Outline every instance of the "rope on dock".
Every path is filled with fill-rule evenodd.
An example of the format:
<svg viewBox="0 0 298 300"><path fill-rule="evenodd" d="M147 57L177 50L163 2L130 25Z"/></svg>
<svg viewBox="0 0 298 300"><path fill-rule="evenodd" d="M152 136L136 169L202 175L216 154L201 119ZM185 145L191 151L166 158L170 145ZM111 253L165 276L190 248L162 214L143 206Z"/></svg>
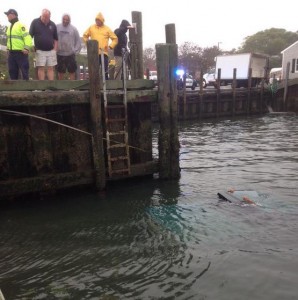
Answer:
<svg viewBox="0 0 298 300"><path fill-rule="evenodd" d="M0 109L0 112L9 113L7 114L26 116L34 118L43 120L44 121L56 124L73 130L86 134L92 136L92 134L90 133L79 129L62 123L49 119L34 115L22 112L15 111L11 110Z"/></svg>

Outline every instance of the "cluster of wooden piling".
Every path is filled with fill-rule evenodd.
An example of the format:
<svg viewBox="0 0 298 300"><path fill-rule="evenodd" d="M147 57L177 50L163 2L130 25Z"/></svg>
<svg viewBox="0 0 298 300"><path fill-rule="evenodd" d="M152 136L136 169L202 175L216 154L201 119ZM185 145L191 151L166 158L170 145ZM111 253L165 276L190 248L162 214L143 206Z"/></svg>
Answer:
<svg viewBox="0 0 298 300"><path fill-rule="evenodd" d="M96 41L89 41L87 45L89 80L65 81L0 81L0 199L36 192L45 192L80 186L91 186L98 190L105 189L108 180L121 180L133 177L152 175L158 172L160 179L176 179L180 177L178 126L178 120L197 119L214 117L247 115L265 112L269 100L278 103L277 93L273 96L264 89L246 89L226 91L219 88L210 92L201 88L195 91L177 91L177 81L175 71L178 65L178 52L176 41L174 24L166 24L166 44L156 44L157 71L158 75L158 89L154 87L154 82L143 79L142 32L142 20L140 12L132 12L132 22L137 24L137 32L130 32L132 63L131 71L132 80L126 81L127 124L130 170L125 174L112 175L107 172L108 161L106 136L108 129L105 122L107 116L104 107L104 96L108 98L108 103L117 105L123 102L123 81L109 80L104 84L100 76ZM153 158L152 121L159 121L158 158ZM113 119L122 114L115 110Z"/></svg>
<svg viewBox="0 0 298 300"><path fill-rule="evenodd" d="M124 175L110 176L107 171L107 158L106 139L107 133L103 105L103 89L110 104L123 102L123 85L122 81L110 80L105 83L99 77L98 46L96 41L87 41L89 81L0 81L0 195L0 199L35 192L44 192L85 185L92 186L98 190L104 189L108 180L126 179L132 177L151 175L160 171L159 162L165 168L173 168L173 158L177 159L175 164L179 166L178 148L170 161L168 156L169 152L165 151L154 159L152 153L152 123L151 108L152 102L157 102L158 94L154 87L154 83L143 79L143 70L138 42L142 27L138 24L138 34L130 37L135 42L130 54L135 57L136 64L132 67L132 80L128 81L126 85L128 143L130 160L130 171ZM177 135L174 140L178 144L177 128L167 138L161 133L163 143L161 149L171 149L172 141L173 134ZM163 172L160 177L166 179L179 177L179 167L175 167L176 172ZM177 123L176 112L167 111L162 114L168 118L172 118L171 126ZM132 22L140 22L140 15L135 13L136 19ZM161 106L160 112L170 108ZM169 58L162 58L169 63ZM161 120L161 124L169 124Z"/></svg>

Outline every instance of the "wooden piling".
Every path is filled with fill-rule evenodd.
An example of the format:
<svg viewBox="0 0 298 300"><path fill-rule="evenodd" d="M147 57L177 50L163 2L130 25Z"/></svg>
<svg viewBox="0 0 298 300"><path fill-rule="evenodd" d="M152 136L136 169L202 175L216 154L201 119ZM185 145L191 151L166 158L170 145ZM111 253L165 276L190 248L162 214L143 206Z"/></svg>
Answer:
<svg viewBox="0 0 298 300"><path fill-rule="evenodd" d="M203 94L204 96L203 89L203 71L202 68L200 72L199 91L199 120L203 119L202 118L203 108L203 98L204 100Z"/></svg>
<svg viewBox="0 0 298 300"><path fill-rule="evenodd" d="M157 71L159 75L158 97L159 117L160 124L159 135L159 174L161 179L174 179L180 177L179 154L178 123L177 91L175 71L178 64L178 49L176 44L157 44L156 47Z"/></svg>
<svg viewBox="0 0 298 300"><path fill-rule="evenodd" d="M246 113L248 117L250 114L252 104L251 103L251 94L252 78L252 68L249 68L248 75L248 81L247 92L247 96Z"/></svg>
<svg viewBox="0 0 298 300"><path fill-rule="evenodd" d="M176 35L175 24L167 24L166 26L165 24L166 39L166 43L175 44L176 44Z"/></svg>
<svg viewBox="0 0 298 300"><path fill-rule="evenodd" d="M143 59L143 55L142 24L142 12L132 11L132 24L136 25L135 26L135 29L129 31L130 50L131 68L131 79L143 79L144 75Z"/></svg>
<svg viewBox="0 0 298 300"><path fill-rule="evenodd" d="M220 102L220 97L221 91L220 93L221 79L221 69L218 69L217 82L217 87L216 85L217 90L216 105L216 116L218 119L219 115L220 107L219 108Z"/></svg>
<svg viewBox="0 0 298 300"><path fill-rule="evenodd" d="M91 122L93 159L95 174L95 180L96 188L100 190L104 189L106 185L106 172L104 156L103 139L102 117L100 87L98 46L98 42L94 40L87 41L88 61L89 80L90 96L90 110Z"/></svg>
<svg viewBox="0 0 298 300"><path fill-rule="evenodd" d="M289 80L290 66L290 62L288 62L286 68L286 75L284 83L284 90L282 106L283 111L287 111L287 100L288 88Z"/></svg>
<svg viewBox="0 0 298 300"><path fill-rule="evenodd" d="M237 83L236 82L237 70L235 67L233 70L233 75L232 92L233 96L232 105L232 114L233 118L235 116L236 108L236 87Z"/></svg>

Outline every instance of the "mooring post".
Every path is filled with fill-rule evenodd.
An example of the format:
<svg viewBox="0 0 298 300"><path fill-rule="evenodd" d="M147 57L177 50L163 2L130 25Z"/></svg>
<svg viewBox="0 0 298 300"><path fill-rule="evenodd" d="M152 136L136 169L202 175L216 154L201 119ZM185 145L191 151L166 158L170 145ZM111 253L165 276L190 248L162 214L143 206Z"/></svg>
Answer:
<svg viewBox="0 0 298 300"><path fill-rule="evenodd" d="M217 80L217 86L216 84L217 89L216 106L216 118L220 117L219 116L220 106L220 100L221 88L220 90L221 82L221 70L219 67L218 71Z"/></svg>
<svg viewBox="0 0 298 300"><path fill-rule="evenodd" d="M235 68L233 68L233 73L232 90L233 95L232 106L232 115L234 118L236 111L236 89L237 83L236 79L237 75L237 69Z"/></svg>
<svg viewBox="0 0 298 300"><path fill-rule="evenodd" d="M264 94L264 85L266 78L266 69L267 69L265 66L264 71L264 76L262 80L261 79L260 95L260 100L259 111L262 115L263 114L263 110Z"/></svg>
<svg viewBox="0 0 298 300"><path fill-rule="evenodd" d="M90 112L91 120L92 140L93 160L95 172L95 178L96 188L100 190L104 189L106 185L106 175L104 155L103 142L102 116L101 105L100 83L99 68L98 41L93 40L87 41L88 65L89 78L90 94Z"/></svg>
<svg viewBox="0 0 298 300"><path fill-rule="evenodd" d="M158 95L159 121L160 121L159 136L159 175L161 179L176 179L180 177L179 154L178 122L177 91L175 73L178 63L178 49L176 44L156 44L156 54L157 70L159 78Z"/></svg>
<svg viewBox="0 0 298 300"><path fill-rule="evenodd" d="M251 96L252 77L252 68L249 68L248 76L247 91L247 101L246 112L247 116L249 116L252 109Z"/></svg>
<svg viewBox="0 0 298 300"><path fill-rule="evenodd" d="M166 39L166 43L175 44L176 44L176 35L175 24L171 23L173 24L169 24L165 25Z"/></svg>
<svg viewBox="0 0 298 300"><path fill-rule="evenodd" d="M203 69L200 70L199 88L199 120L203 119L202 118L203 108L203 94L204 96L203 89Z"/></svg>
<svg viewBox="0 0 298 300"><path fill-rule="evenodd" d="M287 111L287 102L288 86L289 80L290 66L290 62L288 62L286 68L286 74L284 82L284 90L282 106L283 111Z"/></svg>
<svg viewBox="0 0 298 300"><path fill-rule="evenodd" d="M142 28L142 12L132 11L132 25L134 25L134 30L130 30L129 33L130 50L131 68L131 79L143 79L144 75L143 58L143 49Z"/></svg>

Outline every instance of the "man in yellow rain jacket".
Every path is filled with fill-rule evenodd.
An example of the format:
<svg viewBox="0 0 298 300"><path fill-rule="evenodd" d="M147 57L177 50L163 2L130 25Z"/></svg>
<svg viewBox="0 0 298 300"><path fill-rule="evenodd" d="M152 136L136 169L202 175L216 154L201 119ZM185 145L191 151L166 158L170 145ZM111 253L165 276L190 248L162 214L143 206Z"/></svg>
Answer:
<svg viewBox="0 0 298 300"><path fill-rule="evenodd" d="M101 52L105 53L104 54L105 79L108 79L108 67L109 63L108 54L108 49L114 49L118 42L118 39L116 35L109 27L104 24L105 20L102 14L103 13L98 13L95 19L95 24L91 25L83 34L83 38L86 44L89 39L98 41L99 61L100 66L101 64ZM111 43L109 44L110 39Z"/></svg>
<svg viewBox="0 0 298 300"><path fill-rule="evenodd" d="M8 20L11 24L7 29L6 35L7 35L8 64L9 74L11 80L15 80L19 79L19 69L22 75L22 79L27 80L29 79L29 57L28 59L30 49L32 46L32 39L26 27L19 20L17 11L13 9L9 9L8 11L4 13L7 16Z"/></svg>

